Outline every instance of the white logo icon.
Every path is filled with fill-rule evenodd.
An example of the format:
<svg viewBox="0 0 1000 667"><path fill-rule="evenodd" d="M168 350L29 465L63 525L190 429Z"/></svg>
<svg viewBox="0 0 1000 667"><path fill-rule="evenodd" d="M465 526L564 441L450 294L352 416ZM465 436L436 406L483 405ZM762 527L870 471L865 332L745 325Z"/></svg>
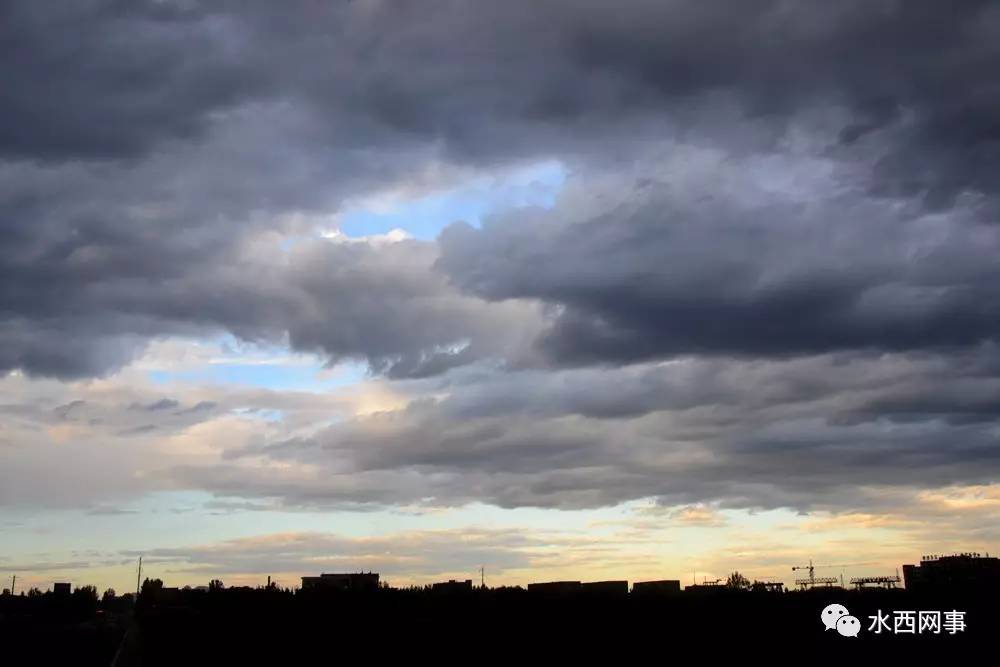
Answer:
<svg viewBox="0 0 1000 667"><path fill-rule="evenodd" d="M838 604L830 604L821 612L821 620L828 631L838 629L837 625L839 620L844 617L853 618L849 616L849 612L845 606Z"/></svg>
<svg viewBox="0 0 1000 667"><path fill-rule="evenodd" d="M859 619L850 615L846 615L840 617L836 624L836 629L841 636L848 637L857 637L861 627Z"/></svg>

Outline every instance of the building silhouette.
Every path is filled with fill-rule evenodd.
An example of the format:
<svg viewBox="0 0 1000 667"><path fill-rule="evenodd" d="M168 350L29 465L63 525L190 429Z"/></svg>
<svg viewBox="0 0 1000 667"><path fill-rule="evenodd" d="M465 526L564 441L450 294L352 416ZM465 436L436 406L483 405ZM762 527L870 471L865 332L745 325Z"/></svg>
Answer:
<svg viewBox="0 0 1000 667"><path fill-rule="evenodd" d="M693 584L685 586L684 591L685 595L712 595L721 594L730 590L718 581L712 582L705 582L701 584Z"/></svg>
<svg viewBox="0 0 1000 667"><path fill-rule="evenodd" d="M472 579L461 581L451 580L444 582L434 583L432 586L432 591L440 593L471 593L473 589Z"/></svg>
<svg viewBox="0 0 1000 667"><path fill-rule="evenodd" d="M604 581L583 583L582 588L583 592L587 593L605 595L627 595L629 591L629 585L627 580L615 580L613 581Z"/></svg>
<svg viewBox="0 0 1000 667"><path fill-rule="evenodd" d="M757 580L751 583L750 590L759 593L784 593L784 582L762 581Z"/></svg>
<svg viewBox="0 0 1000 667"><path fill-rule="evenodd" d="M922 557L920 564L903 564L903 579L907 590L917 592L940 592L948 590L1000 590L1000 558L980 555L979 553L962 553L951 555Z"/></svg>
<svg viewBox="0 0 1000 667"><path fill-rule="evenodd" d="M302 577L302 591L352 591L356 592L369 591L376 591L379 587L379 573L324 573L318 576L312 576Z"/></svg>
<svg viewBox="0 0 1000 667"><path fill-rule="evenodd" d="M637 582L633 583L632 592L638 595L668 595L679 594L681 589L679 580L655 580L653 581Z"/></svg>
<svg viewBox="0 0 1000 667"><path fill-rule="evenodd" d="M69 596L71 593L71 583L63 582L58 582L53 584L53 593L57 596Z"/></svg>
<svg viewBox="0 0 1000 667"><path fill-rule="evenodd" d="M530 593L557 594L561 595L570 594L623 595L627 595L629 591L628 581L623 580L593 582L567 581L545 582L528 584L527 589Z"/></svg>
<svg viewBox="0 0 1000 667"><path fill-rule="evenodd" d="M579 581L558 581L554 582L528 583L527 590L531 593L560 594L573 593L579 593L582 589L582 583Z"/></svg>

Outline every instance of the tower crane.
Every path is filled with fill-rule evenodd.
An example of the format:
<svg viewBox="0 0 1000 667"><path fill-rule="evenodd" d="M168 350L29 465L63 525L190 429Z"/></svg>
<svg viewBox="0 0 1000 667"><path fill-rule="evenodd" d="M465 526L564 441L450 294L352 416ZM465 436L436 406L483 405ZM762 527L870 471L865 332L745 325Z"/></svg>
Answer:
<svg viewBox="0 0 1000 667"><path fill-rule="evenodd" d="M838 581L843 585L842 576L839 580L837 577L819 577L815 576L815 570L819 569L854 566L868 564L866 563L832 564L818 565L814 565L811 558L808 565L793 566L791 571L808 570L808 577L796 579L794 583L804 589L819 586L830 586L838 583Z"/></svg>
<svg viewBox="0 0 1000 667"><path fill-rule="evenodd" d="M809 565L792 566L792 571L808 570L808 578L800 578L795 580L795 584L799 586L803 589L819 586L828 586L838 583L837 577L821 577L817 578L815 575L815 570L817 567L824 568L830 566L815 566L810 558Z"/></svg>

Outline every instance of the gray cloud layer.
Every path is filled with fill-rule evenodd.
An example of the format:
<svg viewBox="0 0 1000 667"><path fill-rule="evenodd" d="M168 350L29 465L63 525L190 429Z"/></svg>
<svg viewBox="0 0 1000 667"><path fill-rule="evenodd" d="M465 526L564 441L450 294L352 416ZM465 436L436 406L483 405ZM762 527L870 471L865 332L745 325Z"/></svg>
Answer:
<svg viewBox="0 0 1000 667"><path fill-rule="evenodd" d="M969 211L955 209L947 219L900 209L897 203L859 200L853 190L833 196L817 191L809 204L760 191L753 202L737 202L719 196L732 168L719 164L714 182L677 186L647 182L624 204L600 215L565 223L544 215L499 219L479 230L466 226L451 226L442 236L442 266L461 287L489 299L535 299L561 307L539 345L556 363L622 363L681 354L790 355L852 349L905 350L969 346L997 338L1000 306L996 291L1000 234L991 220L983 221ZM766 165L750 163L741 167L767 169Z"/></svg>
<svg viewBox="0 0 1000 667"><path fill-rule="evenodd" d="M72 4L4 3L0 16L4 88L0 98L0 368L39 377L94 378L126 367L154 338L229 335L355 360L423 395L404 410L352 420L307 438L298 434L232 448L218 465L169 463L160 473L181 485L296 502L406 502L430 496L456 502L480 499L503 505L593 506L643 496L767 506L838 504L849 486L928 486L995 479L1000 234L997 203L1000 11L990 2L503 2L361 0L341 3L90 0ZM571 176L556 206L448 227L437 240L349 242L317 234L348 199L396 189L421 191L447 185L453 176L541 160L560 160ZM146 397L118 426L117 436L150 437L163 415L194 423L224 410L217 403ZM238 465L250 457L315 465L325 476L302 479Z"/></svg>
<svg viewBox="0 0 1000 667"><path fill-rule="evenodd" d="M334 210L343 197L397 182L429 160L484 165L551 156L595 165L626 158L646 142L691 132L736 153L780 149L788 128L818 109L839 109L827 148L864 165L866 187L879 194L918 196L938 209L966 190L991 196L998 152L995 122L998 11L989 3L884 2L814 3L614 3L503 3L502 8L449 0L420 4L374 1L346 3L92 2L62 7L10 2L4 8L5 88L0 140L3 232L1 366L64 376L97 375L125 363L148 337L220 327L250 337L285 331L304 347L317 345L333 356L365 356L386 369L390 357L412 357L455 344L455 337L415 322L410 331L424 339L362 343L380 327L348 341L343 333L296 332L284 283L252 284L224 269L241 260L233 251L247 234L287 212ZM822 275L770 286L767 294L735 299L718 284L757 276L755 263L798 262L799 251L740 260L733 252L823 243L813 230L773 230L764 218L741 231L751 237L719 238L733 218L798 216L797 210L733 210L724 202L671 211L651 195L618 214L620 224L588 223L572 243L553 230L531 258L555 263L532 289L501 287L504 272L524 271L510 262L480 282L488 296L525 295L569 305L558 325L567 339L546 342L557 357L622 357L616 346L648 348L648 341L627 338L604 350L562 349L566 346L600 347L593 316L636 332L663 326L662 297L688 322L679 346L722 346L711 329L721 308L743 325L808 310L800 327L772 343L776 350L852 346L894 336L903 347L935 340L960 343L992 331L996 316L967 282L931 278L928 288L955 292L920 306L934 312L847 325L860 285ZM672 252L709 255L704 270L715 272L706 295L691 290L685 304L655 284L647 302L634 288L644 261L658 261L668 243ZM566 263L593 263L606 243L611 264L639 259L635 275L562 287L558 281L581 279ZM411 287L392 284L394 257L346 258L387 274L369 301L386 313L412 298ZM354 271L346 267L315 288L333 292L370 289L370 281L342 284ZM455 262L477 262L501 236L493 230ZM892 232L845 240L840 255L868 242L898 243ZM895 281L904 269L891 254L873 280ZM685 219L669 233L657 223L672 213ZM531 230L520 229L510 243L534 243ZM845 202L853 217L871 214L861 203ZM629 242L645 249L644 257L630 256ZM841 224L827 217L812 225ZM661 270L651 281L673 278ZM722 228L699 228L708 219ZM943 332L941 319L957 321Z"/></svg>
<svg viewBox="0 0 1000 667"><path fill-rule="evenodd" d="M447 398L415 401L404 410L380 413L342 422L314 435L229 449L224 465L176 468L172 473L188 483L223 494L273 496L293 504L405 503L423 501L446 504L483 500L503 506L592 507L655 496L665 503L718 502L728 506L863 509L878 505L881 489L991 482L997 476L1000 457L995 432L999 383L994 375L977 375L973 368L995 363L995 350L985 350L950 370L953 359L934 356L807 357L778 362L688 361L618 370L532 371L446 383ZM238 463L259 460L307 465L320 474L282 479Z"/></svg>

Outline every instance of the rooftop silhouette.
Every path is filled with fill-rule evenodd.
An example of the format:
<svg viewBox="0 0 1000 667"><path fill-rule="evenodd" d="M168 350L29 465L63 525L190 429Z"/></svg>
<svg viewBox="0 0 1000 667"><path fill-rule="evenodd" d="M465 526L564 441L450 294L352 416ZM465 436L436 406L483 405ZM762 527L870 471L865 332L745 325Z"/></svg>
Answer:
<svg viewBox="0 0 1000 667"><path fill-rule="evenodd" d="M45 646L45 658L65 664L124 665L227 664L288 664L325 647L369 644L388 651L408 644L419 646L447 637L452 647L478 647L487 629L551 655L583 655L615 637L657 637L672 643L711 639L719 628L735 639L753 641L769 634L789 645L813 646L833 640L818 621L818 611L832 603L843 605L862 620L886 610L961 610L968 619L968 633L957 639L947 634L922 641L991 642L1000 595L999 559L971 553L922 560L918 565L904 565L906 588L843 588L836 584L785 591L781 582L750 580L737 571L720 580L682 587L680 580L668 579L630 583L624 580L536 582L524 587L474 585L472 579L443 581L424 586L391 587L375 572L324 573L303 578L301 588L283 587L270 579L260 586L226 586L216 578L206 585L167 587L158 578L143 579L138 596L108 591L101 597L93 587L59 582L48 593L35 589L0 595L0 635L18 647ZM864 639L898 653L911 647L906 642L890 644L883 638L868 632ZM564 637L585 638L567 646Z"/></svg>

